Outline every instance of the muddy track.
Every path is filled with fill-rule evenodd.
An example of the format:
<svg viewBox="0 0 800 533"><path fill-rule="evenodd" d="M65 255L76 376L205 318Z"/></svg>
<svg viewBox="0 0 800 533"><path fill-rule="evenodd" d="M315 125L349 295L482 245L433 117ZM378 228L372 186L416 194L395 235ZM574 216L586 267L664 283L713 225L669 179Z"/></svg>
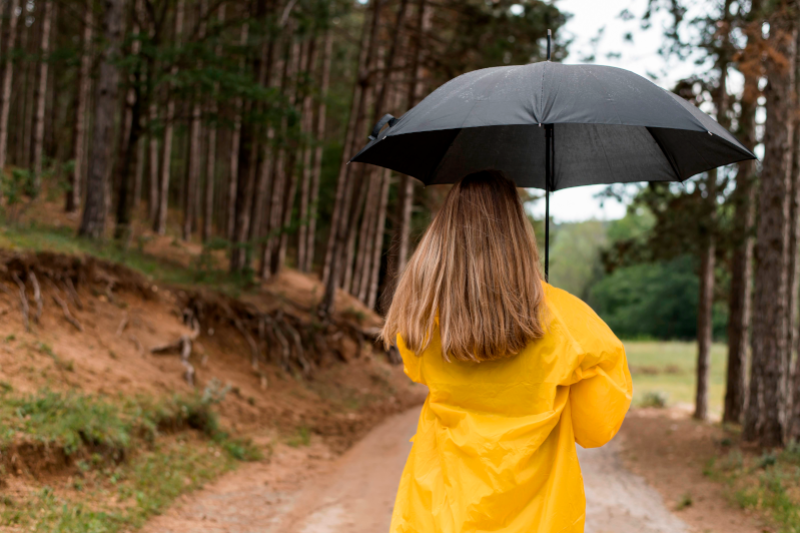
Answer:
<svg viewBox="0 0 800 533"><path fill-rule="evenodd" d="M397 483L411 445L409 440L416 430L418 407L387 419L336 461L327 461L320 450L279 450L271 464L244 468L225 477L218 483L189 498L149 525L145 532L184 533L193 532L216 533L374 533L388 530ZM579 450L587 493L587 533L686 533L690 529L666 508L659 494L647 485L642 478L625 470L613 445L599 450Z"/></svg>

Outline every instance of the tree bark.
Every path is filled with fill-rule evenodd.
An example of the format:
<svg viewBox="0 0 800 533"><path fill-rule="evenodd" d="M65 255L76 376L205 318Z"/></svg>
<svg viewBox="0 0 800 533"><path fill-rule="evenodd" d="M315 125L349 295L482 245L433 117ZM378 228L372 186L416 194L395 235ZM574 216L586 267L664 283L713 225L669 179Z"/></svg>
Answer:
<svg viewBox="0 0 800 533"><path fill-rule="evenodd" d="M775 54L765 61L768 83L765 89L767 115L764 138L765 155L762 168L757 235L757 261L755 276L755 295L753 311L752 367L761 369L751 377L750 399L743 434L744 440L758 440L763 447L779 446L784 442L785 418L785 373L787 353L787 301L789 225L789 201L791 158L791 143L794 125L792 120L786 120L793 111L795 73L793 67L796 51L794 23L785 14L779 13L770 23L770 42ZM792 67L788 68L782 63L785 59Z"/></svg>
<svg viewBox="0 0 800 533"><path fill-rule="evenodd" d="M755 204L753 200L756 169L755 160L746 160L738 164L735 192L731 195L735 210L734 219L734 234L737 242L733 252L729 301L728 344L728 359L726 381L726 391L723 418L724 422L740 423L743 417L746 399L746 372L747 350L749 339L750 312L752 293L751 287L753 244L752 233L755 220ZM759 74L753 66L744 68L740 67L744 75L744 86L739 121L741 133L740 139L744 146L751 150L755 147L755 115L759 91L758 86ZM752 61L757 45L753 35L749 35L745 55Z"/></svg>
<svg viewBox="0 0 800 533"><path fill-rule="evenodd" d="M353 94L341 161L337 178L337 185L334 200L334 205L323 267L322 280L326 287L325 296L319 310L320 317L324 317L331 311L336 288L339 286L341 274L340 264L341 252L337 247L346 241L346 228L342 228L349 215L349 207L352 184L349 178L351 168L347 163L352 153L352 145L355 138L359 115L363 113L363 88L362 79L367 75L368 65L371 61L371 35L376 32L371 29L378 23L369 25L365 19L359 48L358 71L358 79L354 86ZM379 17L375 16L378 12L380 0L372 0L372 18L375 22Z"/></svg>
<svg viewBox="0 0 800 533"><path fill-rule="evenodd" d="M330 73L332 50L332 31L326 30L325 41L322 63L322 69L320 91L320 101L318 106L315 139L317 143L314 156L314 168L311 181L309 197L309 214L307 228L305 235L306 242L305 249L304 263L300 265L300 269L305 272L310 272L313 267L316 237L316 223L318 208L317 206L322 165L326 124L326 102L330 81Z"/></svg>
<svg viewBox="0 0 800 533"><path fill-rule="evenodd" d="M312 158L313 154L312 135L314 127L313 104L313 96L308 89L303 97L302 116L302 130L304 138L302 168L302 180L300 189L298 242L297 249L297 268L302 271L307 263L307 234L312 173L313 175ZM304 72L313 73L316 61L316 42L312 41L309 48Z"/></svg>
<svg viewBox="0 0 800 533"><path fill-rule="evenodd" d="M333 241L328 243L331 259L324 297L318 309L319 316L324 319L330 316L333 310L335 294L343 270L351 272L349 267L355 226L355 217L358 213L359 206L354 210L349 209L354 189L363 193L363 188L359 187L363 176L363 171L356 183L349 179L347 161L354 150L359 138L358 132L362 130L366 111L367 89L370 85L369 69L373 62L374 50L380 22L380 15L382 0L372 0L372 16L368 40L362 36L361 51L365 46L364 60L360 67L358 84L361 89L355 91L359 97L354 97L354 105L357 99L357 111L349 149L345 148L339 178L343 183L341 207L338 213L334 212L332 223ZM339 203L338 190L339 185L337 182L337 204ZM348 254L342 258L342 252Z"/></svg>
<svg viewBox="0 0 800 533"><path fill-rule="evenodd" d="M372 248L372 255L371 259L372 265L370 270L368 290L365 302L370 309L375 309L376 307L380 278L380 273L381 259L383 255L383 244L385 233L385 226L391 177L391 171L388 169L383 169L381 178L380 202L378 207L377 222L377 226L374 235L375 242Z"/></svg>
<svg viewBox="0 0 800 533"><path fill-rule="evenodd" d="M253 206L251 230L251 240L256 243L264 239L269 239L270 232L271 204L270 192L274 185L275 177L281 170L283 152L279 149L275 158L273 152L275 140L275 128L271 123L266 126L266 137L261 144L259 153L258 182ZM283 40L272 37L264 46L263 53L263 63L267 66L262 77L259 81L262 85L274 88L282 94L287 94L289 64L284 56L283 45ZM263 279L269 278L269 269L265 267L265 260L264 249L267 245L266 241L259 248L262 255L259 276ZM291 50L292 28L285 32L288 49ZM278 74L273 77L273 70ZM277 58L272 57L277 53Z"/></svg>
<svg viewBox="0 0 800 533"><path fill-rule="evenodd" d="M65 212L75 212L81 204L82 191L81 186L84 178L86 162L86 143L87 109L91 86L90 70L91 66L91 46L93 27L93 11L88 3L84 8L80 64L75 95L75 119L73 133L73 143L72 152L74 161L73 170L69 177L69 187L65 196Z"/></svg>
<svg viewBox="0 0 800 533"><path fill-rule="evenodd" d="M262 279L267 279L276 273L281 261L281 248L284 236L286 221L286 208L290 209L287 216L291 216L291 205L288 197L294 193L296 182L294 175L294 168L296 161L296 146L278 146L272 179L273 183L269 213L269 223L266 235L266 242L263 248L260 273ZM292 42L291 36L288 43L289 52L284 64L283 80L281 84L282 92L288 96L288 107L293 108L297 101L297 80L299 63L303 57L299 42ZM286 137L288 130L288 121L286 117L281 120L280 129L281 135Z"/></svg>
<svg viewBox="0 0 800 533"><path fill-rule="evenodd" d="M162 235L166 234L166 228L168 209L168 198L171 168L172 150L174 130L175 101L172 92L172 88L168 88L166 111L162 149L158 209L154 229L156 233ZM177 0L175 12L175 45L180 46L183 28L185 5L185 0ZM178 65L172 65L171 72L173 77L177 75Z"/></svg>
<svg viewBox="0 0 800 533"><path fill-rule="evenodd" d="M95 99L95 115L92 138L92 156L89 160L86 202L79 233L84 236L95 239L102 238L105 232L108 186L111 168L111 144L108 140L113 138L114 116L119 78L118 70L112 59L118 50L121 37L124 0L105 0L105 11L102 24L102 30L106 46L101 58L97 85L97 95Z"/></svg>
<svg viewBox="0 0 800 533"><path fill-rule="evenodd" d="M135 72L128 73L127 88L123 102L122 123L119 146L117 157L116 180L118 187L115 238L120 239L130 238L131 208L133 204L131 193L131 175L135 170L138 143L141 133L141 126L142 104L141 91L142 71L137 68ZM141 9L141 0L135 0L132 26L131 30L133 34L138 35L140 31L138 20ZM137 39L132 42L130 53L135 56L140 53L141 41Z"/></svg>
<svg viewBox="0 0 800 533"><path fill-rule="evenodd" d="M202 108L199 94L194 94L193 98L190 125L188 171L184 199L184 217L182 235L184 241L190 241L195 224L195 210L201 175L201 168L202 156L201 152L202 130ZM206 27L204 18L207 8L207 0L201 0L198 4L197 31L198 39L202 41L205 37L205 31ZM201 63L198 68L203 68Z"/></svg>
<svg viewBox="0 0 800 533"><path fill-rule="evenodd" d="M214 195L216 180L216 155L217 133L216 118L219 108L217 100L219 96L219 83L215 83L214 90L212 96L208 104L208 112L211 122L207 129L207 153L206 176L204 200L203 226L202 237L204 243L211 238L213 226L214 202ZM219 7L218 20L221 25L225 20L225 3ZM222 54L222 47L218 44L215 50L215 56L220 57Z"/></svg>
<svg viewBox="0 0 800 533"><path fill-rule="evenodd" d="M11 98L11 93L13 73L13 61L11 52L14 48L16 38L18 19L16 12L19 7L19 0L11 0L9 9L10 13L6 46L4 52L4 65L2 91L0 94L0 173L4 172L7 161L8 145L8 127ZM0 200L2 200L2 191L0 188Z"/></svg>
<svg viewBox="0 0 800 533"><path fill-rule="evenodd" d="M45 116L47 83L48 79L51 24L53 9L52 0L42 0L44 5L42 18L41 33L39 72L36 89L35 103L36 107L34 121L33 176L33 189L37 195L41 185L41 177L43 164L44 150Z"/></svg>
<svg viewBox="0 0 800 533"><path fill-rule="evenodd" d="M701 228L705 230L703 241L704 247L701 252L700 287L697 324L698 346L697 373L697 383L694 418L701 420L708 419L708 391L712 340L713 342L713 309L715 274L717 207L717 185L718 171L714 169L708 172L705 203L706 214ZM719 72L718 86L714 96L717 117L717 121L727 129L731 123L728 119L729 98L727 90L728 67L731 59L729 36L731 25L730 7L732 0L725 0L722 13L721 37L722 45L717 53L716 66Z"/></svg>
<svg viewBox="0 0 800 533"><path fill-rule="evenodd" d="M239 154L241 146L242 113L243 105L243 97L237 96L234 101L234 118L233 131L231 137L231 153L228 188L228 200L226 213L227 217L226 234L229 241L233 242L235 238L236 210L238 187L239 163ZM243 24L242 29L240 44L245 47L248 39L248 24ZM244 64L241 64L239 68L244 69Z"/></svg>

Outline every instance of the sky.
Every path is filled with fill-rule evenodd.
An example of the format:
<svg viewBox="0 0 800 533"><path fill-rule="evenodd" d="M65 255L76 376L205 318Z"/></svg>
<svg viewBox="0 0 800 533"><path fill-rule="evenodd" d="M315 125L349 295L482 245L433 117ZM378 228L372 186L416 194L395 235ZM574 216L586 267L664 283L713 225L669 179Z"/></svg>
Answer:
<svg viewBox="0 0 800 533"><path fill-rule="evenodd" d="M655 76L654 82L666 89L677 81L689 75L697 68L692 61L666 60L657 53L663 42L663 28L668 22L666 15L655 14L650 30L641 30L640 20L649 0L554 0L560 11L573 14L566 25L560 29L559 40L571 39L567 64L583 63L588 56L595 55L591 63L621 67L647 77ZM613 200L602 201L595 196L606 187L602 186L578 187L555 192L551 197L551 215L556 222L569 222L593 219L616 219L625 215L625 206ZM544 217L545 205L541 200L529 208L538 217ZM626 9L634 17L620 17L620 13ZM629 32L633 35L633 42L626 41L624 35ZM696 6L704 3L695 1Z"/></svg>

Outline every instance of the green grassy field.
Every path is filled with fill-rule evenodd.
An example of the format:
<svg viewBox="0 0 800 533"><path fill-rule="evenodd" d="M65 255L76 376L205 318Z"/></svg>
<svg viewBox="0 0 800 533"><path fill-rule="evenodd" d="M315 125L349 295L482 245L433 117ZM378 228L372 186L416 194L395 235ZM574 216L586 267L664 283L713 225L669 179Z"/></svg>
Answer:
<svg viewBox="0 0 800 533"><path fill-rule="evenodd" d="M697 353L697 342L625 341L624 343L634 382L634 405L640 404L644 396L649 392L661 392L667 394L668 404L683 403L694 403L696 376L695 372ZM709 406L711 413L721 413L724 398L727 348L724 344L716 343L712 347Z"/></svg>

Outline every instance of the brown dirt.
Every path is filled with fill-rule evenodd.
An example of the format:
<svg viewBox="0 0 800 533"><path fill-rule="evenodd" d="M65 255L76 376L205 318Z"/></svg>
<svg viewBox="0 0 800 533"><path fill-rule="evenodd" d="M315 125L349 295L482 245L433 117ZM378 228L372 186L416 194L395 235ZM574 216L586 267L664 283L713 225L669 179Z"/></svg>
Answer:
<svg viewBox="0 0 800 533"><path fill-rule="evenodd" d="M694 531L705 533L760 533L768 531L758 517L739 508L726 497L723 485L710 479L703 474L703 467L720 452L719 443L725 436L721 427L717 424L699 422L691 418L689 412L681 408L663 409L646 408L631 411L622 427L619 437L620 454L626 468L643 478L661 494L667 506ZM692 503L678 511L678 505L685 495L690 495Z"/></svg>
<svg viewBox="0 0 800 533"><path fill-rule="evenodd" d="M200 329L190 360L196 370L195 389L200 391L215 379L232 389L218 408L223 426L265 445L306 429L323 440L330 453L340 453L387 416L421 401L402 373L402 368L388 363L385 355L356 331L381 320L372 313L346 319L349 329L339 333L335 322L321 332L327 352L316 350L306 334L313 326L306 322L301 309L312 299L314 286L305 275L287 272L278 279L285 294L281 299L262 289L242 301L207 291L189 293L183 290L154 284L135 272L101 261L45 253L16 255L0 251L0 326L0 380L16 394L29 394L46 387L53 390L72 390L118 398L145 395L157 398L192 391L177 353L152 354L149 349L172 342L193 332L184 322L187 304L207 314L200 317ZM257 338L253 317L270 312L290 321L305 336L301 340L312 368L306 373L295 364L281 365L268 362L279 360L276 343L264 337L259 348L266 358L253 368L250 345L229 317L234 316ZM74 469L58 450L37 448L20 441L0 455L3 462L9 461L8 474L36 483L53 475L69 476ZM75 283L79 299L69 301L70 312L84 328L82 333L68 323L52 295L67 299L66 278ZM9 278L15 272L25 284L30 313L30 332L24 331L18 286ZM43 310L38 322L34 320L36 306L29 272L35 272L42 291ZM233 315L211 316L210 308L232 309Z"/></svg>
<svg viewBox="0 0 800 533"><path fill-rule="evenodd" d="M162 516L155 519L144 529L144 533L186 533L193 532L216 533L242 533L252 531L268 533L370 533L387 531L398 481L411 445L409 441L415 430L419 409L415 408L388 418L337 460L320 440L313 440L310 446L304 448L278 447L270 463L224 475L218 483L184 499Z"/></svg>

